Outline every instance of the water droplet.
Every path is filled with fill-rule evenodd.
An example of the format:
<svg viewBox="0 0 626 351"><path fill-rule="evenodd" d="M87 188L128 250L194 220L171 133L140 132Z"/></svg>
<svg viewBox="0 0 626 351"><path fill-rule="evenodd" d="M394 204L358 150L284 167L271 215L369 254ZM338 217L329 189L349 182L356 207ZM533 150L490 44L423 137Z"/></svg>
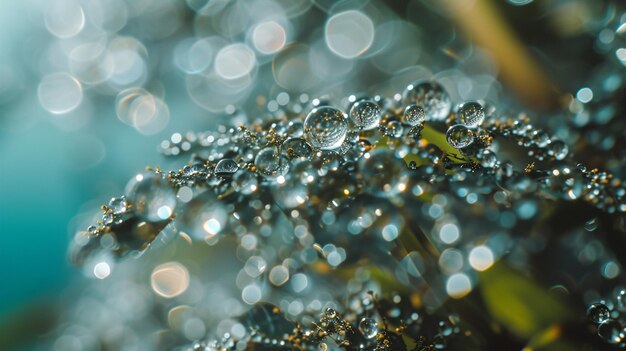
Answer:
<svg viewBox="0 0 626 351"><path fill-rule="evenodd" d="M463 124L469 128L476 128L481 125L485 117L485 113L482 105L477 102L468 102L463 104L460 108L458 112L458 119L461 124Z"/></svg>
<svg viewBox="0 0 626 351"><path fill-rule="evenodd" d="M286 132L288 136L298 138L303 136L304 132L303 122L299 121L292 121L288 124Z"/></svg>
<svg viewBox="0 0 626 351"><path fill-rule="evenodd" d="M402 160L396 158L392 151L382 148L378 148L371 151L362 158L359 162L359 166L360 172L357 176L364 182L366 191L374 195L382 197L389 197L397 194L405 190L408 179L407 168Z"/></svg>
<svg viewBox="0 0 626 351"><path fill-rule="evenodd" d="M221 159L217 164L214 171L215 175L219 176L220 177L227 177L231 176L238 171L239 167L236 161L233 160L228 158L224 158L226 159Z"/></svg>
<svg viewBox="0 0 626 351"><path fill-rule="evenodd" d="M436 121L441 121L446 119L450 112L452 105L448 94L438 82L425 81L423 82L416 82L411 84L405 89L403 97L405 104L414 104L421 105L424 109L426 113L426 118Z"/></svg>
<svg viewBox="0 0 626 351"><path fill-rule="evenodd" d="M496 167L497 163L498 163L496 154L493 152L489 150L484 149L478 153L477 158L479 159L481 166L485 167L486 168L492 168Z"/></svg>
<svg viewBox="0 0 626 351"><path fill-rule="evenodd" d="M470 129L463 125L458 124L450 127L446 133L446 139L449 144L453 147L457 149L461 149L466 147L470 145L474 142L474 133Z"/></svg>
<svg viewBox="0 0 626 351"><path fill-rule="evenodd" d="M597 332L599 336L607 342L611 344L618 344L623 340L625 336L622 331L622 326L618 321L611 319L607 319L601 323L598 327Z"/></svg>
<svg viewBox="0 0 626 351"><path fill-rule="evenodd" d="M109 202L109 203L108 207L112 210L114 214L121 214L127 211L128 209L128 204L126 201L124 196L123 196L119 198L112 198Z"/></svg>
<svg viewBox="0 0 626 351"><path fill-rule="evenodd" d="M548 134L541 130L535 130L533 134L533 140L537 146L542 148L547 146L550 142L550 138L549 138Z"/></svg>
<svg viewBox="0 0 626 351"><path fill-rule="evenodd" d="M403 121L407 124L412 125L410 126L415 126L424 122L426 118L426 112L423 107L413 104L406 107L403 114Z"/></svg>
<svg viewBox="0 0 626 351"><path fill-rule="evenodd" d="M234 176L232 184L235 190L241 193L241 194L248 195L254 192L258 189L258 182L257 175L252 172L240 172Z"/></svg>
<svg viewBox="0 0 626 351"><path fill-rule="evenodd" d="M550 143L549 154L553 156L556 160L563 160L567 156L569 151L568 147L563 141L559 140L555 140Z"/></svg>
<svg viewBox="0 0 626 351"><path fill-rule="evenodd" d="M337 316L337 311L334 309L329 307L325 309L324 314L326 318L336 318Z"/></svg>
<svg viewBox="0 0 626 351"><path fill-rule="evenodd" d="M290 138L283 143L282 148L283 153L290 159L296 158L311 159L312 155L312 148L304 139L300 138Z"/></svg>
<svg viewBox="0 0 626 351"><path fill-rule="evenodd" d="M362 100L353 104L349 112L349 115L353 122L360 128L364 130L369 130L373 129L377 127L381 117L381 110L378 104L370 100Z"/></svg>
<svg viewBox="0 0 626 351"><path fill-rule="evenodd" d="M315 148L326 150L338 148L343 142L346 136L348 129L347 122L343 112L335 108L327 106L315 108L308 114L304 122L304 130L307 141Z"/></svg>
<svg viewBox="0 0 626 351"><path fill-rule="evenodd" d="M587 313L588 318L593 322L598 324L610 318L610 312L608 308L605 304L599 303L594 303L588 308Z"/></svg>
<svg viewBox="0 0 626 351"><path fill-rule="evenodd" d="M148 221L160 221L169 219L173 212L176 206L176 194L174 189L160 174L148 172L139 174L132 178L126 187L126 198L132 204L134 212L140 217Z"/></svg>
<svg viewBox="0 0 626 351"><path fill-rule="evenodd" d="M359 330L363 335L366 339L371 339L375 337L377 335L378 331L378 327L377 323L374 319L365 317L361 319L358 326Z"/></svg>
<svg viewBox="0 0 626 351"><path fill-rule="evenodd" d="M387 124L386 128L385 135L395 138L400 138L404 132L404 128L400 122L396 121L391 121Z"/></svg>
<svg viewBox="0 0 626 351"><path fill-rule="evenodd" d="M177 212L175 219L177 227L183 232L187 234L194 239L199 240L207 240L212 238L223 230L227 222L228 214L222 203L218 200L216 195L211 190L207 190L197 196L183 206L181 210Z"/></svg>
<svg viewBox="0 0 626 351"><path fill-rule="evenodd" d="M254 164L255 164L258 173L264 176L269 178L273 178L285 175L289 168L289 164L287 160L284 156L280 155L275 147L270 146L263 149L258 152L255 158Z"/></svg>

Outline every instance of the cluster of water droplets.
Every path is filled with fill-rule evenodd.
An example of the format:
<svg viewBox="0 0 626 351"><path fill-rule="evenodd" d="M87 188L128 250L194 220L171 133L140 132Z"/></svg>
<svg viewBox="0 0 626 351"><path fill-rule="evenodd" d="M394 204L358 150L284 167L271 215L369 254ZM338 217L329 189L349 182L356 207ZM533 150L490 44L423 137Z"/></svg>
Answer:
<svg viewBox="0 0 626 351"><path fill-rule="evenodd" d="M536 250L533 243L515 234L525 232L526 225L555 203L544 198L560 201L582 200L608 213L626 211L624 187L609 174L574 163L565 143L532 125L527 117L496 113L484 102L467 101L454 109L445 89L435 81L415 82L391 99L380 96L344 99L333 106L318 99L305 106L289 106L273 119L238 127L220 126L214 131L178 134L161 143L161 151L170 157L191 153L191 162L176 171L149 169L131 178L124 195L103 206L103 219L75 237L71 251L73 259L80 264L100 264L103 251L115 257L144 251L163 232L175 233L189 241L217 245L222 238L234 238L238 246L237 259L247 262L237 279L243 302L252 306L287 285L304 290L310 280L324 281L312 268L317 262L330 269L366 261L388 269L400 284L419 288L427 305L436 310L446 298L460 298L467 295L478 282L477 273L488 269L499 259L517 261ZM380 323L364 317L355 325L365 340L379 340ZM282 300L289 317L302 318L304 300ZM417 246L398 251L408 237L416 239ZM471 221L472 213L484 213L485 221ZM540 164L518 162L528 157ZM365 288L364 280L357 280L356 287ZM513 199L521 199L519 205L511 206ZM433 343L443 349L446 341ZM109 269L115 264L106 258ZM441 252L432 257L427 252Z"/></svg>

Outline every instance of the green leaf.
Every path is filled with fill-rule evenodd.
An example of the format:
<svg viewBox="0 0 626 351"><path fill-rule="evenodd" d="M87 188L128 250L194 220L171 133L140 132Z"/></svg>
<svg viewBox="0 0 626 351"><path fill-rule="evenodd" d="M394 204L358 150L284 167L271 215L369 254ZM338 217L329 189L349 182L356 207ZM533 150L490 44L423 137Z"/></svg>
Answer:
<svg viewBox="0 0 626 351"><path fill-rule="evenodd" d="M558 299L529 278L499 261L493 266L479 275L479 288L489 312L496 321L516 335L527 339L545 331L552 326L565 323L575 318L573 311L564 300Z"/></svg>

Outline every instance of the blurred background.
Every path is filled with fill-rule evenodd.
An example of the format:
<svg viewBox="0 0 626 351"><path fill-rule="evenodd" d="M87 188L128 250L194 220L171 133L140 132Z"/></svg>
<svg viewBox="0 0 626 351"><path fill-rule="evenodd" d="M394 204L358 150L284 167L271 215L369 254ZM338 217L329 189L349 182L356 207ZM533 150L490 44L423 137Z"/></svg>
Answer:
<svg viewBox="0 0 626 351"><path fill-rule="evenodd" d="M173 133L209 129L220 123L242 124L265 111L274 112L291 101L308 97L342 97L353 93L394 95L415 79L437 79L445 86L454 102L482 99L507 108L523 107L536 115L564 115L581 128L593 117L579 113L579 104L589 104L622 88L622 75L605 75L626 63L626 51L621 40L624 19L617 5L609 1L561 0L423 0L401 1L260 0L246 1L210 0L49 0L1 1L0 6L0 270L0 325L12 324L27 313L42 313L70 286L80 286L82 272L70 267L65 255L70 237L84 221L84 214L122 192L128 178L147 165L169 167L156 148ZM600 116L606 123L621 111L616 107ZM613 144L597 146L608 150Z"/></svg>

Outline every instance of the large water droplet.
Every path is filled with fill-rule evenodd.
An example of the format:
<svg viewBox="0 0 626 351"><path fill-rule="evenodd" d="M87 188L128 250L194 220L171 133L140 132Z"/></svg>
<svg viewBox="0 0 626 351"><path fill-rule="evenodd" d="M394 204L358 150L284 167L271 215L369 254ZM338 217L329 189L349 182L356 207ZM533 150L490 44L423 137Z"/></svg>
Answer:
<svg viewBox="0 0 626 351"><path fill-rule="evenodd" d="M289 168L289 162L284 156L280 155L275 147L270 146L263 149L259 151L255 158L254 164L255 164L258 173L268 178L275 178L280 176L284 176L287 172Z"/></svg>
<svg viewBox="0 0 626 351"><path fill-rule="evenodd" d="M132 204L134 212L140 217L148 221L162 221L170 218L173 213L176 206L176 194L174 189L160 174L149 172L139 174L132 178L126 187L126 198Z"/></svg>
<svg viewBox="0 0 626 351"><path fill-rule="evenodd" d="M232 183L234 189L244 195L248 195L254 192L258 189L258 181L257 176L254 172L240 172L234 176Z"/></svg>
<svg viewBox="0 0 626 351"><path fill-rule="evenodd" d="M599 336L607 342L611 344L617 344L621 342L625 337L622 332L622 328L621 324L617 321L613 319L607 319L601 323L598 327L597 332Z"/></svg>
<svg viewBox="0 0 626 351"><path fill-rule="evenodd" d="M311 159L312 155L312 148L304 139L300 138L290 138L283 143L282 148L283 153L290 159L296 158Z"/></svg>
<svg viewBox="0 0 626 351"><path fill-rule="evenodd" d="M405 104L414 104L421 105L424 109L426 113L426 118L436 121L441 121L446 119L450 112L452 105L448 94L442 86L438 82L424 81L422 82L415 82L411 84L405 89L403 99Z"/></svg>
<svg viewBox="0 0 626 351"><path fill-rule="evenodd" d="M389 149L378 148L371 151L362 158L359 162L360 173L358 173L358 177L365 183L365 190L374 195L382 197L389 197L397 194L405 190L408 179L407 168L402 160L398 159Z"/></svg>
<svg viewBox="0 0 626 351"><path fill-rule="evenodd" d="M360 128L364 130L368 130L373 129L377 127L381 117L381 110L378 104L370 100L362 100L353 104L349 112L349 115L353 122Z"/></svg>
<svg viewBox="0 0 626 351"><path fill-rule="evenodd" d="M446 139L449 144L453 147L457 149L461 149L466 147L470 145L474 142L474 133L470 129L463 125L455 125L450 127L446 133Z"/></svg>
<svg viewBox="0 0 626 351"><path fill-rule="evenodd" d="M378 327L377 323L374 319L365 317L361 319L358 326L359 330L363 335L366 339L371 339L375 337L377 335L378 331Z"/></svg>
<svg viewBox="0 0 626 351"><path fill-rule="evenodd" d="M407 124L412 125L410 126L415 126L424 122L426 118L426 112L423 107L413 104L406 107L403 114L403 121Z"/></svg>
<svg viewBox="0 0 626 351"><path fill-rule="evenodd" d="M485 113L482 105L477 102L467 102L462 105L459 109L458 114L458 119L461 124L463 124L469 128L476 128L481 125L485 117Z"/></svg>
<svg viewBox="0 0 626 351"><path fill-rule="evenodd" d="M343 112L335 108L327 106L315 108L308 114L304 122L304 128L306 139L313 147L326 150L338 148L343 142L346 136L348 128L347 122Z"/></svg>
<svg viewBox="0 0 626 351"><path fill-rule="evenodd" d="M175 223L179 229L197 240L207 240L211 238L222 231L226 224L228 214L222 203L218 200L216 195L212 191L207 190L186 203L178 213L175 219Z"/></svg>
<svg viewBox="0 0 626 351"><path fill-rule="evenodd" d="M226 158L219 161L216 166L214 171L215 175L222 177L228 177L237 172L239 168L238 164L234 160Z"/></svg>
<svg viewBox="0 0 626 351"><path fill-rule="evenodd" d="M601 303L594 303L589 307L587 311L587 315L591 321L598 324L603 322L610 318L610 312L607 306Z"/></svg>

